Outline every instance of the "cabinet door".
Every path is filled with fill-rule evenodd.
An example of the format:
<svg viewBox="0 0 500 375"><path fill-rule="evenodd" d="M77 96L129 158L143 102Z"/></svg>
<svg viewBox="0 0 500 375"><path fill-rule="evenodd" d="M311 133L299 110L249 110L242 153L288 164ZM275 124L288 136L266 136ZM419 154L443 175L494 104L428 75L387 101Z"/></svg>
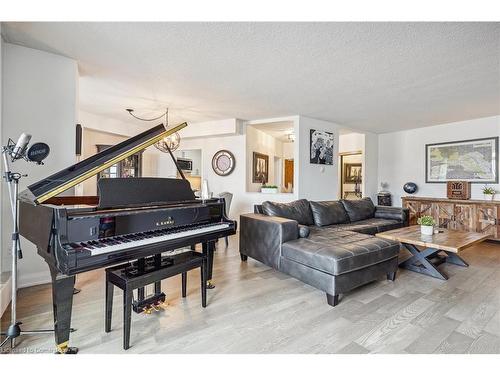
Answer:
<svg viewBox="0 0 500 375"><path fill-rule="evenodd" d="M476 231L476 219L475 205L471 204L466 204L456 203L454 211L454 223L455 229L465 231Z"/></svg>
<svg viewBox="0 0 500 375"><path fill-rule="evenodd" d="M493 238L500 238L499 227L497 224L498 220L498 208L494 205L481 204L477 205L476 222L476 231L482 233L489 234L493 236Z"/></svg>
<svg viewBox="0 0 500 375"><path fill-rule="evenodd" d="M409 225L415 225L417 224L417 220L419 216L420 208L420 202L416 201L405 201L404 204L404 208L407 208L409 211Z"/></svg>
<svg viewBox="0 0 500 375"><path fill-rule="evenodd" d="M438 226L441 228L455 229L454 218L454 203L437 202L432 204L432 208L433 216Z"/></svg>

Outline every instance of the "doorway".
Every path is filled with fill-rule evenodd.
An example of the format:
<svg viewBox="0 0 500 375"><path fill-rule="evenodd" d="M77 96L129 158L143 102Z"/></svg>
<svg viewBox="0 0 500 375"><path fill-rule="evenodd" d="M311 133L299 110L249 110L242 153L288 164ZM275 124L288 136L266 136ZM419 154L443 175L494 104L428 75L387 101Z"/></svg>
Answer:
<svg viewBox="0 0 500 375"><path fill-rule="evenodd" d="M293 191L294 169L294 160L292 159L285 159L284 162L284 187L288 193Z"/></svg>
<svg viewBox="0 0 500 375"><path fill-rule="evenodd" d="M353 152L349 152L339 153L340 159L340 197L343 199L361 199L363 196L362 186L363 176L363 159L361 151L357 151Z"/></svg>

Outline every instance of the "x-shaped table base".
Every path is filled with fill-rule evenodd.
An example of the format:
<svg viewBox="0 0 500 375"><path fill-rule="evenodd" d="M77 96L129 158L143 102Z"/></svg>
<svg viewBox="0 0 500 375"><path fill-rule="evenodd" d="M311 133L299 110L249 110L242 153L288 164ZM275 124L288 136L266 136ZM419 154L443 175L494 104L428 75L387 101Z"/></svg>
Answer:
<svg viewBox="0 0 500 375"><path fill-rule="evenodd" d="M400 267L431 276L443 280L447 280L448 276L439 270L437 266L445 262L465 267L469 266L464 260L455 253L432 248L427 248L420 250L415 245L403 243L404 246L410 251L413 256L401 263ZM437 253L445 252L446 256Z"/></svg>

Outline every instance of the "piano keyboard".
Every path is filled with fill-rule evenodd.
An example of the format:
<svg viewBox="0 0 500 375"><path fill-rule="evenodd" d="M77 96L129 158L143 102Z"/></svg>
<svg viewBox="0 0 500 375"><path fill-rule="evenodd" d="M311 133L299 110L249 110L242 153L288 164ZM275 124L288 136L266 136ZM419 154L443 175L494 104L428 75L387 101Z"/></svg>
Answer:
<svg viewBox="0 0 500 375"><path fill-rule="evenodd" d="M230 224L226 223L218 223L214 224L207 224L203 226L197 226L192 229L176 228L164 229L139 233L130 234L119 236L103 238L98 240L79 243L74 243L70 244L71 248L89 251L92 256L138 247L191 236L212 232L229 228Z"/></svg>

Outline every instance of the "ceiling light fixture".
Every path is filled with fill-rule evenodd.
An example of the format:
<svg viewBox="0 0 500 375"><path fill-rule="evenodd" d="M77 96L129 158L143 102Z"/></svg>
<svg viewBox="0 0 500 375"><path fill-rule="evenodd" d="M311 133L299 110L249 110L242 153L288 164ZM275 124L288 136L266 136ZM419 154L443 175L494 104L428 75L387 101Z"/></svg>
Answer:
<svg viewBox="0 0 500 375"><path fill-rule="evenodd" d="M173 152L179 147L181 139L179 133L176 132L166 137L154 144L155 148L165 153ZM164 128L168 128L168 107L165 112L159 116L154 118L144 118L137 116L133 113L134 109L127 108L126 111L133 117L141 121L153 121L158 120L163 117L165 118Z"/></svg>

